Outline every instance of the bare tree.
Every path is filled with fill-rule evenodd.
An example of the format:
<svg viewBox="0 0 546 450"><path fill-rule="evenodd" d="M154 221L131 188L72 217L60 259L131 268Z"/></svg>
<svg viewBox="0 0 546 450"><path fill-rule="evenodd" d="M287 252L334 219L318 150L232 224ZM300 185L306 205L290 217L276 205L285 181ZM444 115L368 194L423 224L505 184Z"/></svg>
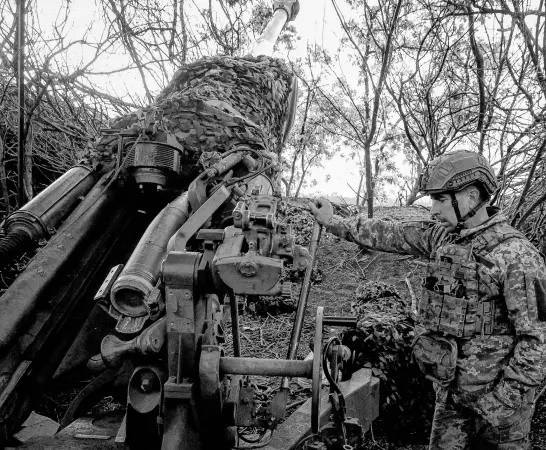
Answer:
<svg viewBox="0 0 546 450"><path fill-rule="evenodd" d="M382 154L379 136L385 133L387 124L383 119L387 116L381 111L389 107L384 103L383 93L391 65L400 23L401 1L386 2L374 8L364 1L351 2L351 18L347 19L337 1L332 0L336 14L344 36L339 50L334 59L323 50L320 56L320 49L312 51L309 60L309 69L314 77L312 58L321 62L322 66L329 76L335 80L333 86L317 84L317 88L324 99L330 113L330 124L328 128L330 132L343 138L347 144L362 151L362 168L360 185L356 192L359 202L361 187L365 183L368 216L373 217L374 187L374 165L378 167ZM357 84L352 76L346 74L343 68L348 61L352 62L351 70L357 73ZM374 164L373 158L374 147L377 154Z"/></svg>
<svg viewBox="0 0 546 450"><path fill-rule="evenodd" d="M311 168L321 166L324 159L329 159L332 155L332 141L325 128L326 117L319 103L319 98L316 85L303 78L299 74L302 85L299 96L297 119L290 137L287 143L284 157L288 169L287 175L283 180L287 196L299 197L302 188L306 182Z"/></svg>

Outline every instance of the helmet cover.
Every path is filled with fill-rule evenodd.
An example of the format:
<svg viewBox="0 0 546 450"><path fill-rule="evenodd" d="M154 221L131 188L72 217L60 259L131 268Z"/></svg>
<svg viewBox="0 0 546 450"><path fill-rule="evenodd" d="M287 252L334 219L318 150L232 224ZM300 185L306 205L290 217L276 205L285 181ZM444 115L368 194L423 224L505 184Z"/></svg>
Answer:
<svg viewBox="0 0 546 450"><path fill-rule="evenodd" d="M428 194L432 194L449 191L456 192L473 183L480 183L489 197L498 187L494 172L484 156L474 152L466 150L458 151L447 153L432 160L424 170L421 175L419 181L419 191Z"/></svg>

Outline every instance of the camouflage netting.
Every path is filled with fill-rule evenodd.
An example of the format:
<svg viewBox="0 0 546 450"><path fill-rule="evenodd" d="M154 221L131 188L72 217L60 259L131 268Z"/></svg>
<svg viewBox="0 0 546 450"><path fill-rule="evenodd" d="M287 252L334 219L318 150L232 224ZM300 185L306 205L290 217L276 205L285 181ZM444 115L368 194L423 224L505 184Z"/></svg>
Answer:
<svg viewBox="0 0 546 450"><path fill-rule="evenodd" d="M203 151L215 151L222 152L237 144L244 144L256 149L280 154L284 133L284 125L288 115L289 102L294 76L288 66L281 60L264 56L256 57L249 56L240 58L226 57L206 57L186 65L176 72L171 82L158 96L154 103L144 110L137 110L116 119L110 124L111 128L117 129L143 125L147 111L162 111L162 124L174 135L185 150L197 160ZM84 148L67 154L63 148L78 149L67 137L67 144L56 139L57 147L43 147L48 154L55 153L56 162L63 155L61 171L65 171L79 159L81 163L92 167L113 162L117 148L117 136L104 134ZM33 251L15 262L3 271L4 279L0 286L0 294L10 285L13 280L25 267ZM52 140L51 135L38 128L37 137ZM41 172L50 170L48 159L41 164ZM35 143L34 153L40 145ZM6 209L0 207L0 215Z"/></svg>
<svg viewBox="0 0 546 450"><path fill-rule="evenodd" d="M289 97L292 89L293 74L282 60L263 56L257 57L246 56L241 58L223 57L207 57L189 64L177 71L173 79L147 110L155 109L163 113L163 124L177 139L184 149L197 158L205 151L223 152L235 145L242 144L280 154L284 132L284 124L288 114ZM112 136L103 136L89 146L84 162L94 165L110 160L116 151L116 138ZM142 121L143 111L139 110L117 119L111 124L112 128L128 128Z"/></svg>
<svg viewBox="0 0 546 450"><path fill-rule="evenodd" d="M369 282L357 287L356 298L351 305L352 311L358 318L357 328L345 331L342 335L342 342L352 350L355 357L349 370L351 373L363 367L370 368L381 381L381 411L378 425L402 440L413 439L417 441L426 439L430 430L434 400L431 383L426 381L411 357L413 340L415 335L415 323L410 313L410 306L403 301L395 286L380 282Z"/></svg>

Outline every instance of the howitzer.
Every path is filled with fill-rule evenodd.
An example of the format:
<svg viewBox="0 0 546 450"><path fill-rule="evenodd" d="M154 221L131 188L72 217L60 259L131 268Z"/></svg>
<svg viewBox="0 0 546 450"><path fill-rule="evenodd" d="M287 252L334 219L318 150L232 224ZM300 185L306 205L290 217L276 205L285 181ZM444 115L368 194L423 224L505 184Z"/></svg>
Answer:
<svg viewBox="0 0 546 450"><path fill-rule="evenodd" d="M358 378L345 390L336 386L344 352L338 341L322 349L322 310L317 311L314 361L294 361L301 333L314 253L296 245L291 227L279 220L278 155L293 122L297 84L274 59L252 58L204 58L181 71L150 107L117 120L95 145L97 161L72 171L42 194L42 200L32 202L6 220L5 259L12 258L41 238L50 239L0 299L0 448L28 415L54 376L58 378L86 363L96 376L74 399L61 423L68 431L94 402L119 385L125 391L126 413L116 432L116 445L150 449L209 449L237 447L239 427L277 430L270 448L345 448L358 442L372 417L362 418L359 423L347 418L348 404L362 405L364 392L377 397L377 383L370 376ZM286 360L242 358L236 296L289 296L291 285L283 280L285 263L307 271ZM313 386L311 412L296 428L284 423L287 395L276 395L270 403L262 401L251 380L252 375L311 378ZM294 18L296 0L275 1L275 13L262 41L271 44L288 18ZM330 367L331 392L325 395L332 407L321 405L322 367ZM225 342L224 318L227 308L231 319L231 352ZM220 81L230 77L246 85L223 87ZM261 105L251 103L263 93L264 87L272 91ZM227 103L227 91L247 92ZM62 448L59 441L39 448ZM289 440L281 432L284 426L292 434ZM269 65L274 68L267 75L260 72ZM281 391L286 394L287 384L284 380Z"/></svg>
<svg viewBox="0 0 546 450"><path fill-rule="evenodd" d="M309 430L313 433L301 441L300 448L312 448L319 443L327 448L350 448L362 440L363 424L346 416L343 396L336 383L344 349L338 341L322 350L323 308L317 311L314 360L308 361L294 360L303 322L304 307L299 307L287 360L242 358L236 296L245 295L263 296L290 295L290 284L283 282L283 268L285 261L299 269L308 269L299 303L305 302L309 293L310 273L317 245L311 253L296 244L290 225L279 222L278 207L281 199L273 189L274 183L265 174L273 163L265 155L242 145L223 154L209 154L204 157L202 174L158 213L141 235L125 266L115 265L95 292L94 300L113 320L112 331L102 339L99 356L90 359L98 377L74 400L63 421L63 427L81 415L92 397L125 376L128 380L126 413L116 439L130 448L163 449L229 449L238 446L238 429L252 427L274 430L285 417L286 396L275 396L270 403L262 402L249 376L301 377L312 379L312 403ZM6 413L5 430L22 417L13 411L25 411L21 388L35 381L32 375L33 359L23 359L2 396L2 409ZM320 402L323 365L327 367L332 391L329 395L336 421L321 425ZM115 170L98 183L90 195L91 206L104 204L103 196L116 185ZM232 355L225 354L224 308L231 310ZM78 218L61 227L61 236L84 219ZM327 318L326 324L352 324L349 319ZM85 211L92 215L94 208L88 207ZM125 187L130 190L131 184L124 180ZM131 189L139 190L134 182Z"/></svg>

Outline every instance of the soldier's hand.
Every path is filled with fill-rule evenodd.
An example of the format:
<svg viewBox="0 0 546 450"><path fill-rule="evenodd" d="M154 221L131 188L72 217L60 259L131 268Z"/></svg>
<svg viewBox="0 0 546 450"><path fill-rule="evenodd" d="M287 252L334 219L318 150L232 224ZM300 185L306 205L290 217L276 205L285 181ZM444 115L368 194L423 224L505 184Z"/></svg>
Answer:
<svg viewBox="0 0 546 450"><path fill-rule="evenodd" d="M328 225L333 216L333 208L330 202L326 199L321 197L314 202L309 202L309 206L313 215L318 223L324 226Z"/></svg>

